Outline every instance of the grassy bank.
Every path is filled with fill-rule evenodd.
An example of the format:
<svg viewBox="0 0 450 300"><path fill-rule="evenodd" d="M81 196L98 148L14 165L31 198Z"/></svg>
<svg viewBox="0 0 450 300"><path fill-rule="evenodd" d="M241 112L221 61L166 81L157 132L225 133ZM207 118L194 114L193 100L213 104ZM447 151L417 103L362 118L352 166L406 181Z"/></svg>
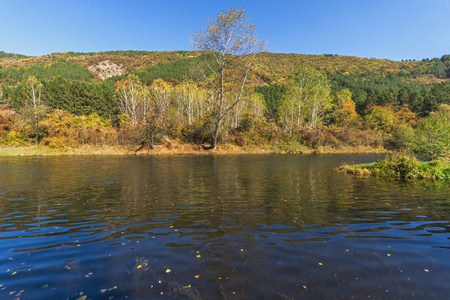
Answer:
<svg viewBox="0 0 450 300"><path fill-rule="evenodd" d="M180 144L172 145L160 146L155 149L146 148L135 153L136 148L132 148L113 146L85 146L74 148L57 149L48 147L42 145L36 146L24 146L14 147L0 146L0 156L49 156L72 155L165 155L200 155L221 154L225 155L230 154L305 154L322 153L326 154L335 153L384 153L387 151L383 148L377 148L365 146L336 148L328 147L320 147L316 149L311 149L305 146L301 147L288 147L290 148L271 146L262 147L248 146L239 146L228 144L220 145L216 151L204 150L200 145L190 144Z"/></svg>
<svg viewBox="0 0 450 300"><path fill-rule="evenodd" d="M411 158L404 156L394 156L387 159L368 164L343 165L337 170L350 174L366 176L370 175L382 178L397 180L419 180L423 179L430 180L450 180L450 163L438 160L439 161L421 162L415 158Z"/></svg>

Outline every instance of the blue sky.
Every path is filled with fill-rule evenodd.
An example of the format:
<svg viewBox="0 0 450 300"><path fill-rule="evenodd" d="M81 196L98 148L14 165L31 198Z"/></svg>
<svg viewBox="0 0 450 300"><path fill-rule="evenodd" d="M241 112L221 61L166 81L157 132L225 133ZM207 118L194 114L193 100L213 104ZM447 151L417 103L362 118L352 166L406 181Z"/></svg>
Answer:
<svg viewBox="0 0 450 300"><path fill-rule="evenodd" d="M396 60L440 57L450 53L450 0L308 0L271 1L261 0L245 1L165 0L158 1L106 0L0 0L1 13L0 22L0 51L36 56L64 51L93 52L112 50L146 50L151 51L190 50L189 36L205 26L208 17L215 17L220 10L244 6L259 35L270 40L270 52L312 54L333 54L392 59Z"/></svg>

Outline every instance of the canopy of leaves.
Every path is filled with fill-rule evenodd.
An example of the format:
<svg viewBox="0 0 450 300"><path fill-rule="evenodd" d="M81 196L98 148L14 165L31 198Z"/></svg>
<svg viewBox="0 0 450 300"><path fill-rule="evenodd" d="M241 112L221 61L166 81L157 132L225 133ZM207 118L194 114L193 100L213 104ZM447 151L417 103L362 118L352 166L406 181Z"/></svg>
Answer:
<svg viewBox="0 0 450 300"><path fill-rule="evenodd" d="M94 76L87 69L77 64L72 63L68 62L69 63L57 63L50 65L44 65L38 64L27 67L23 67L17 68L12 67L4 69L0 69L0 78L3 78L12 83L26 81L29 77L33 76L39 79L46 79L54 77L61 76L67 79L74 80L91 80Z"/></svg>
<svg viewBox="0 0 450 300"><path fill-rule="evenodd" d="M430 114L418 128L416 131L416 152L428 159L435 159L444 157L450 155L450 105L442 104L438 111Z"/></svg>

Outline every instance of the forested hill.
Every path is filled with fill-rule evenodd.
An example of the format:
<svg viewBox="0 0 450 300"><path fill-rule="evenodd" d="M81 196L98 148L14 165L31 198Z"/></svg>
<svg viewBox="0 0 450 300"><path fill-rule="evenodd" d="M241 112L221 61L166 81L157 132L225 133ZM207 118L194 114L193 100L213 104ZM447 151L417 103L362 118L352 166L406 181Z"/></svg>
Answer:
<svg viewBox="0 0 450 300"><path fill-rule="evenodd" d="M78 65L93 74L92 79L102 79L102 71L108 69L112 72L108 76L134 72L145 73L160 72L164 79L171 79L180 80L185 79L193 65L202 53L191 51L166 51L162 52L148 51L114 51L94 53L81 53L73 52L55 53L38 57L29 57L17 54L11 54L0 51L0 76L3 81L10 84L14 84L23 80L25 76L32 75L40 79L50 76L61 76L71 78L69 74L73 72L74 65ZM303 64L315 69L332 74L338 72L344 75L360 75L369 74L376 77L384 77L397 76L408 82L435 83L450 78L450 55L445 55L440 58L426 59L419 61L394 61L385 59L365 58L327 54L321 55L288 54L274 53L261 53L255 64L254 73L261 80L260 84L284 84L286 80L295 70L298 65ZM42 72L42 67L48 67L54 64L67 65L67 71L62 66L50 74Z"/></svg>
<svg viewBox="0 0 450 300"><path fill-rule="evenodd" d="M320 55L287 54L273 53L261 53L255 62L249 86L264 96L269 115L275 117L277 113L278 102L286 91L288 80L300 65L305 65L326 74L332 86L332 94L336 94L343 89L350 90L358 113L363 114L369 105L398 105L407 104L415 113L424 116L437 109L440 103L450 103L450 55L419 61L395 61L384 59L372 59L326 54ZM158 77L175 85L186 80L197 81L198 75L195 71L201 63L213 57L202 52L186 51L152 52L146 51L111 51L95 53L79 53L73 52L55 53L39 57L31 57L0 52L0 83L3 87L3 92L13 105L21 102L20 85L32 76L43 82L45 88L43 97L50 105L66 109L76 114L92 112L96 105L88 105L93 101L101 101L103 107L113 99L97 99L106 96L113 97L113 83L124 78L130 73L136 74L142 83L149 87ZM73 91L77 91L77 104L72 103ZM110 115L111 111L99 111L100 115ZM92 100L89 95L95 95L96 99ZM83 110L75 109L82 106ZM65 93L59 90L66 89Z"/></svg>

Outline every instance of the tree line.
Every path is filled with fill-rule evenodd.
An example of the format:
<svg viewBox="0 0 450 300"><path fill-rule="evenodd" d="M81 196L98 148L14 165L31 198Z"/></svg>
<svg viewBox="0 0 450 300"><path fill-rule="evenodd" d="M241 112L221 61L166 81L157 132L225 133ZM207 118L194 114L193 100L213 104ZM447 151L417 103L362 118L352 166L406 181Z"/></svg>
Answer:
<svg viewBox="0 0 450 300"><path fill-rule="evenodd" d="M450 83L443 83L426 86L415 83L408 74L388 72L382 77L373 72L358 73L326 72L302 64L282 83L254 87L257 79L251 71L257 55L266 50L266 41L257 36L254 26L250 24L245 9L232 9L219 12L217 19L211 19L206 29L198 31L192 39L194 49L203 51L203 55L147 68L138 72L111 78L103 82L95 81L76 64L58 63L48 66L37 65L24 68L4 70L5 77L23 80L15 86L2 85L0 99L4 104L0 112L1 137L4 143L12 145L26 144L32 141L59 148L70 147L93 143L153 148L158 144L171 145L171 140L198 144L207 149L216 149L219 143L232 143L240 146L251 145L261 146L276 145L282 150L295 151L304 147L379 146L415 151L431 159L448 155L449 141ZM449 61L444 56L441 65Z"/></svg>

